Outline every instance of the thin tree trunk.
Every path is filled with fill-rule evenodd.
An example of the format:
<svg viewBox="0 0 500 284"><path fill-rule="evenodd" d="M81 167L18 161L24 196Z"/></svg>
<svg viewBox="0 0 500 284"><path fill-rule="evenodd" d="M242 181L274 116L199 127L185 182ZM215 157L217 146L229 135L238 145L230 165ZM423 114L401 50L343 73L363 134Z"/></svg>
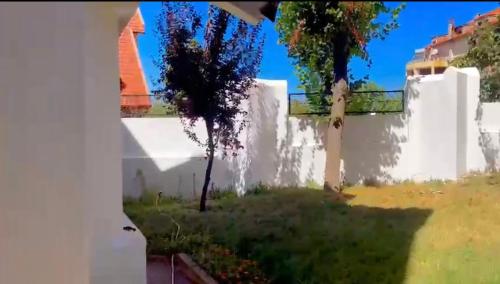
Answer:
<svg viewBox="0 0 500 284"><path fill-rule="evenodd" d="M206 126L207 130L209 154L207 167L206 170L205 177L200 200L200 212L202 212L206 210L206 201L208 188L211 178L211 172L213 164L215 147L213 139L213 122L209 121L206 121Z"/></svg>
<svg viewBox="0 0 500 284"><path fill-rule="evenodd" d="M340 34L335 40L334 44L336 51L334 54L334 72L333 103L331 109L330 121L328 126L326 154L325 177L324 189L328 191L341 191L341 178L340 174L341 166L341 143L345 112L346 97L348 90L347 64L349 55L347 34Z"/></svg>

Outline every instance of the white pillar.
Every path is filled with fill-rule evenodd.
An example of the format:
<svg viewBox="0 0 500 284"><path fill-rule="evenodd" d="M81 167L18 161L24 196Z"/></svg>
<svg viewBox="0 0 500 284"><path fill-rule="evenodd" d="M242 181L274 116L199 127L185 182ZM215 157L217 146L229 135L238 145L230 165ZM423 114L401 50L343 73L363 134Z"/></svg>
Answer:
<svg viewBox="0 0 500 284"><path fill-rule="evenodd" d="M482 110L479 98L480 92L480 75L477 68L461 68L458 73L458 81L459 85L458 89L459 103L462 104L461 110L463 118L461 119L462 123L459 127L464 129L463 143L463 149L461 153L461 160L462 162L460 175L468 173L472 171L480 171L485 170L486 161L480 145L481 141L480 140L481 136L480 129L482 118Z"/></svg>
<svg viewBox="0 0 500 284"><path fill-rule="evenodd" d="M122 213L121 184L121 159L117 43L120 28L134 12L137 3L76 3L0 3L0 128L0 283L145 283L145 242L138 230L134 235L121 230L126 221ZM135 254L135 258L126 257Z"/></svg>

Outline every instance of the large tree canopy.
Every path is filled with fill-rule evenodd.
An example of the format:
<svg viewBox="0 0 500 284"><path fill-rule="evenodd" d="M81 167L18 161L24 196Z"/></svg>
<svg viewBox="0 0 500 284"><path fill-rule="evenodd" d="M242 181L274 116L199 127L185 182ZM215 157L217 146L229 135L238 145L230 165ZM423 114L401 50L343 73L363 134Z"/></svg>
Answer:
<svg viewBox="0 0 500 284"><path fill-rule="evenodd" d="M374 38L384 39L390 31L398 27L397 18L403 6L403 4L393 9L387 7L382 1L372 2L307 1L306 2L283 2L280 7L280 13L277 25L280 43L285 44L288 48L289 56L293 59L298 72L301 83L309 86L311 80L318 80L310 74L318 74L323 86L322 92L329 93L334 79L334 73L335 59L342 61L336 64L343 65L336 70L337 77L342 77L346 75L338 73L347 73L347 63L352 56L357 56L367 61L369 66L371 62L365 45ZM385 23L377 21L379 17L388 19Z"/></svg>
<svg viewBox="0 0 500 284"><path fill-rule="evenodd" d="M333 93L327 145L327 154L325 170L325 190L340 190L340 157L342 129L344 119L349 80L348 63L352 56L357 56L371 63L366 48L366 43L375 38L383 39L393 29L397 27L397 18L404 5L392 9L388 7L381 1L369 2L310 1L306 2L283 2L280 9L280 14L277 26L281 43L285 44L288 48L288 54L294 60L302 85L311 85L311 81L319 78L309 75L318 74L322 87L321 97L313 101L309 98L310 102L320 107L328 104L327 95ZM388 19L386 23L378 23L379 16L384 16Z"/></svg>

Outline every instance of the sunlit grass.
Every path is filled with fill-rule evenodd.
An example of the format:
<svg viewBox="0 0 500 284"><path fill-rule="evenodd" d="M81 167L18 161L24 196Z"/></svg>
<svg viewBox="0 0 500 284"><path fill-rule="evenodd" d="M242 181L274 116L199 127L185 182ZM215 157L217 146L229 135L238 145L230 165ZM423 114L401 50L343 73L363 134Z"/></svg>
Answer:
<svg viewBox="0 0 500 284"><path fill-rule="evenodd" d="M298 189L262 190L242 198L227 198L211 201L209 211L202 214L197 212L197 203L165 200L156 208L150 195L142 202L126 202L125 210L146 236L170 235L175 228L170 218L179 223L183 234L206 232L215 242L231 249L242 257L256 260L264 272L276 283L500 283L500 181L500 174L488 176L472 177L458 183L438 183L416 184L410 183L376 188L363 186L348 188L344 192L348 198L347 204L340 203L331 195L318 190ZM156 246L154 253L162 252Z"/></svg>

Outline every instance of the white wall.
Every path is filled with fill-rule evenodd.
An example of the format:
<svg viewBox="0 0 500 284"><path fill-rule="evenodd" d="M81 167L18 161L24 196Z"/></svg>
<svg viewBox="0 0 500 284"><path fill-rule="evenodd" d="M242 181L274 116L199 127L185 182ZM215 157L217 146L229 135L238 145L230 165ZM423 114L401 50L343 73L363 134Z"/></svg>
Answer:
<svg viewBox="0 0 500 284"><path fill-rule="evenodd" d="M173 117L169 118L152 118L148 119L136 118L122 119L123 155L123 187L127 195L138 196L146 186L142 183L146 183L148 188L153 188L170 195L174 195L180 192L187 198L192 191L193 183L193 174L198 175L195 179L196 187L200 187L201 175L206 165L205 154L204 150L195 143L187 138L179 118ZM203 123L199 123L196 128L196 132L200 134L200 139L206 139L206 134ZM143 180L143 175L147 175L147 179Z"/></svg>
<svg viewBox="0 0 500 284"><path fill-rule="evenodd" d="M0 97L3 102L0 107L0 283L145 283L145 240L138 230L134 234L123 231L122 227L130 223L122 212L121 177L121 144L120 135L117 45L120 27L135 11L136 3L31 3L27 5L20 3L0 3Z"/></svg>
<svg viewBox="0 0 500 284"><path fill-rule="evenodd" d="M469 49L468 41L469 37L465 36L458 39L452 40L441 44L437 47L438 53L434 56L437 57L447 57L451 55L451 57L454 57L466 54Z"/></svg>
<svg viewBox="0 0 500 284"><path fill-rule="evenodd" d="M483 165L485 164L487 170L500 169L500 103L482 103L476 110L472 110L475 114L477 129L474 129L477 134L476 139L472 134L470 143L475 148L477 153L476 156L477 158L471 161L469 166L470 170L481 170Z"/></svg>
<svg viewBox="0 0 500 284"><path fill-rule="evenodd" d="M123 155L123 186L125 195L138 196L147 188L157 191L162 191L168 195L180 195L184 197L191 197L199 195L203 182L206 165L205 151L195 143L188 139L178 118L122 118L122 129L124 150ZM279 164L285 160L280 159L280 152L285 153L285 141L287 122L286 111L287 113L286 81L275 81L259 80L260 84L253 92L249 103L245 105L249 113L250 127L243 131L240 139L246 151L241 151L238 157L222 159L221 153L216 154L212 178L215 187L225 187L232 186L237 187L240 191L244 188L260 181L268 183L283 182L289 167ZM201 121L196 126L196 132L202 140L206 138L206 131Z"/></svg>
<svg viewBox="0 0 500 284"><path fill-rule="evenodd" d="M87 196L88 211L93 224L91 239L91 283L145 283L146 277L145 239L139 231L132 232L124 231L123 227L127 225L133 225L123 212L122 199L121 138L120 107L119 84L114 84L114 79L119 78L118 59L118 40L121 29L113 4L101 5L87 5L87 17L84 27L83 39L84 49L83 84L85 88L84 107L86 111L85 120L85 179L84 189L90 190ZM136 3L117 7L130 8L129 19L135 11Z"/></svg>
<svg viewBox="0 0 500 284"><path fill-rule="evenodd" d="M407 81L405 89L405 112L396 114L356 115L346 116L343 137L342 154L345 180L350 183L360 183L369 178L389 182L405 180L455 179L471 171L481 171L499 167L499 156L500 104L479 104L479 74L475 68L458 69L451 67L443 74L414 77ZM325 159L325 123L311 118L287 117L286 81L259 80L259 87L252 91L248 105L250 127L240 135L245 148L236 159L225 160L217 159L213 171L214 187L234 186L241 191L259 182L279 186L294 185L323 184ZM200 193L206 165L204 151L188 139L178 118L122 118L124 147L123 168L124 195L137 196L146 189L163 191L167 194L191 197ZM203 125L199 124L195 131L206 138Z"/></svg>
<svg viewBox="0 0 500 284"><path fill-rule="evenodd" d="M395 181L408 179L419 181L434 179L455 179L472 171L482 171L499 168L498 137L495 133L500 127L498 111L500 103L484 104L479 103L479 72L474 68L457 69L450 66L444 74L414 77L406 82L405 113L396 115L350 116L346 117L346 126L343 139L344 163L347 181L355 183L371 177L387 181Z"/></svg>
<svg viewBox="0 0 500 284"><path fill-rule="evenodd" d="M429 179L457 179L457 173L457 83L457 73L449 67L442 76L426 76L421 79L420 82L412 81L410 87L413 91L416 99L411 102L415 102L414 116L412 118L412 123L414 120L415 130L410 133L415 134L412 138L416 140L414 149L418 155L418 160L416 160L418 168L415 172L417 178L422 180Z"/></svg>

